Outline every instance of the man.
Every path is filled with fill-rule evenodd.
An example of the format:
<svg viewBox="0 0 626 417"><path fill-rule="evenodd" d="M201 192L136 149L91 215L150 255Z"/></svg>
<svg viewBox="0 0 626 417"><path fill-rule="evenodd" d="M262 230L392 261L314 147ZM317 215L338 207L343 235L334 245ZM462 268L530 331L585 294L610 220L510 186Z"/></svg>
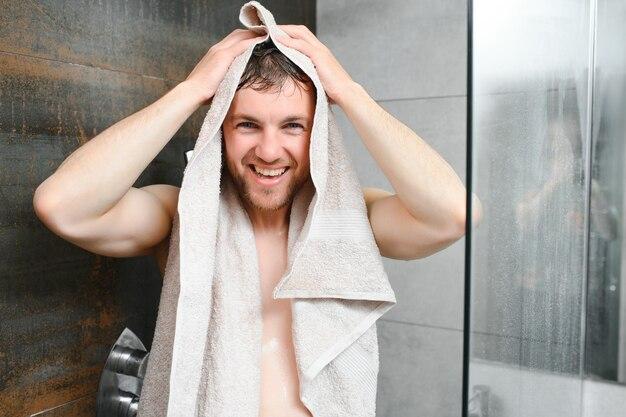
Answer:
<svg viewBox="0 0 626 417"><path fill-rule="evenodd" d="M312 416L299 399L299 384L291 335L291 307L288 299L272 299L272 291L287 267L287 233L291 203L298 190L310 180L309 149L316 99L314 86L305 74L268 42L256 46L223 123L223 175L231 176L253 227L258 255L262 294L263 334L260 417ZM134 189L133 183L189 116L212 98L233 59L261 37L248 30L236 30L211 48L186 79L154 103L110 127L71 154L51 176L38 187L33 200L37 215L54 232L84 249L106 256L123 257L153 254L164 272L172 222L177 206L179 187L159 184ZM447 247L464 234L465 189L459 178L444 160L411 130L384 111L343 69L328 49L305 26L279 25L290 37L279 39L286 45L298 50L311 58L330 101L343 109L398 194L372 188L363 189L369 219L382 256L405 260L423 257Z"/></svg>

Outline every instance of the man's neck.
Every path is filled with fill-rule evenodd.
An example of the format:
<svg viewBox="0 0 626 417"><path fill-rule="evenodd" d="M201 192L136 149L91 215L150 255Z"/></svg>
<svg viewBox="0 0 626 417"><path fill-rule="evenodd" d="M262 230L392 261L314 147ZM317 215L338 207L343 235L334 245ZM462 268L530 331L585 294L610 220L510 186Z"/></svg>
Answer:
<svg viewBox="0 0 626 417"><path fill-rule="evenodd" d="M291 206L285 207L275 211L266 211L264 212L254 208L245 206L247 212L251 222L254 232L260 234L266 235L281 236L287 233L289 226L289 219Z"/></svg>

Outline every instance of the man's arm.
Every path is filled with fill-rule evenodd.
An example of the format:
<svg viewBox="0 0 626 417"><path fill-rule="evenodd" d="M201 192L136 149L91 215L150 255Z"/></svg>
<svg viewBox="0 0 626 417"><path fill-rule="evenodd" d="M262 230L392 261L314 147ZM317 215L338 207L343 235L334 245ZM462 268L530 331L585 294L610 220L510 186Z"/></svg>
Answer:
<svg viewBox="0 0 626 417"><path fill-rule="evenodd" d="M331 104L338 104L348 116L367 148L395 189L396 195L377 189L364 189L369 218L382 256L406 260L424 257L448 246L464 234L466 191L460 179L446 161L409 128L394 118L375 102L360 85L354 82L332 53L305 25L278 25L288 34L278 38L280 42L305 54L312 60ZM479 199L472 195L474 212L473 225L480 217L481 209Z"/></svg>
<svg viewBox="0 0 626 417"><path fill-rule="evenodd" d="M155 102L111 126L70 154L57 170L38 187L34 195L33 202L36 214L48 228L61 237L89 251L103 255L120 257L143 255L167 236L171 227L171 212L168 206L171 197L177 197L176 187L164 185L136 188L132 186L139 176L162 149L185 121L201 104L188 85L183 81Z"/></svg>
<svg viewBox="0 0 626 417"><path fill-rule="evenodd" d="M234 58L262 37L249 30L237 29L209 49L187 78L155 102L111 126L73 152L48 179L38 186L33 198L35 212L45 225L58 235L89 251L108 256L124 257L147 254L170 234L171 222L178 196L178 188L160 184L139 189L132 186L139 176L173 136L188 117L213 96Z"/></svg>
<svg viewBox="0 0 626 417"><path fill-rule="evenodd" d="M405 260L422 258L444 249L465 234L465 218L466 190L460 178L443 158L413 131L392 116L376 103L359 84L354 83L335 101L343 109L367 148L394 188L396 194L373 188L364 188L364 195L368 209L368 214L377 243L383 256ZM479 222L482 210L479 199L473 194L472 204L474 226Z"/></svg>

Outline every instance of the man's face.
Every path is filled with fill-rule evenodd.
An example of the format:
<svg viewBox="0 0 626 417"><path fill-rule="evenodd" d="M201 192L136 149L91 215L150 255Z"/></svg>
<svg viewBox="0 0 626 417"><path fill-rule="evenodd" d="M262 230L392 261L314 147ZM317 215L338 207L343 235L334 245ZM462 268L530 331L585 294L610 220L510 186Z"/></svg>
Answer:
<svg viewBox="0 0 626 417"><path fill-rule="evenodd" d="M240 196L244 203L262 212L274 211L290 205L294 197L303 184L310 180L309 159L309 145L315 107L315 97L312 85L301 85L299 89L293 80L287 79L281 91L256 91L251 88L243 88L237 91L223 123L224 148L226 165ZM287 168L283 174L270 178L261 178L255 171L254 167L272 170ZM275 172L264 172L269 175Z"/></svg>

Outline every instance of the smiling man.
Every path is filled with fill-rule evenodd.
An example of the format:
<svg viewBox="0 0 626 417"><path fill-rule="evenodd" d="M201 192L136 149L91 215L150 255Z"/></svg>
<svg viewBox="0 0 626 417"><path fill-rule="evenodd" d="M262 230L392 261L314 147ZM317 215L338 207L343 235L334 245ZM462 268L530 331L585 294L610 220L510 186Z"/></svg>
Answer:
<svg viewBox="0 0 626 417"><path fill-rule="evenodd" d="M260 417L312 416L299 397L299 384L291 333L291 305L288 299L272 299L272 291L287 268L287 237L290 208L296 194L310 180L309 149L317 92L308 77L269 41L255 47L222 125L222 174L231 177L253 226L261 280L263 333ZM50 177L39 186L33 200L37 215L55 233L82 248L101 255L123 257L153 254L164 272L173 218L177 208L179 187L159 184L138 188L131 187L141 173L163 148L186 119L202 105L210 101L234 58L262 37L248 30L236 30L211 48L186 79L154 103L110 127L73 152ZM463 236L465 220L465 189L460 179L443 159L409 128L383 110L345 71L327 48L305 26L279 25L290 37L279 39L286 45L306 54L314 64L329 100L343 109L371 154L394 188L395 194L375 188L364 188L363 193L373 234L382 256L405 260L425 257L448 246ZM478 200L474 199L478 214L480 210Z"/></svg>
<svg viewBox="0 0 626 417"><path fill-rule="evenodd" d="M265 42L256 47L245 70L222 126L225 164L231 177L236 185L243 204L257 229L286 231L288 227L288 215L291 203L303 184L311 180L309 168L309 149L316 99L316 90L307 75L298 67L293 64L271 43Z"/></svg>

